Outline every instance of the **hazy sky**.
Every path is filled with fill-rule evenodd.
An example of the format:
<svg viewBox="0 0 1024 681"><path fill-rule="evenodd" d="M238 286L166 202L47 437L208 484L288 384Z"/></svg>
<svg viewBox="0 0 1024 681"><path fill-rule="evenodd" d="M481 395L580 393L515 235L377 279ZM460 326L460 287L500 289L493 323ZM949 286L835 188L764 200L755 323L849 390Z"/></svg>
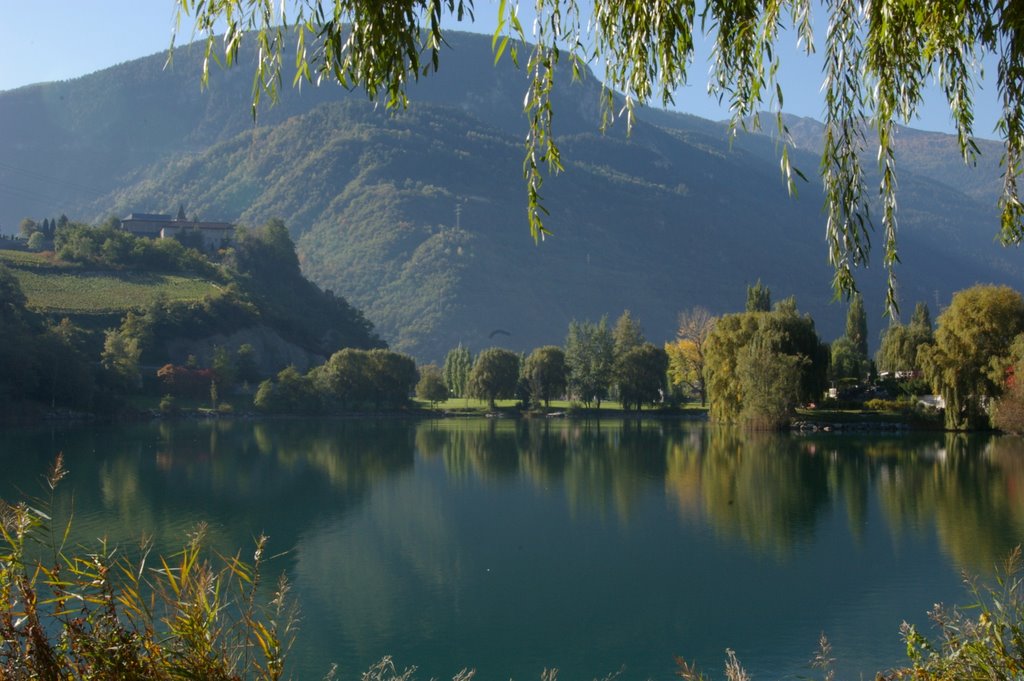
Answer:
<svg viewBox="0 0 1024 681"><path fill-rule="evenodd" d="M0 0L0 91L33 83L73 78L126 61L166 50L169 44L176 8L171 0ZM820 119L822 111L820 60L806 57L792 49L791 41L784 40L781 75L787 112ZM700 45L690 77L693 83L676 96L676 109L713 119L728 118L728 111L706 94L707 49ZM993 129L998 116L994 83L989 83L977 94L976 135L994 139ZM948 110L939 92L928 99L922 117L912 125L919 128L946 131L950 129ZM458 27L488 33L494 30L497 0L476 0L476 22ZM816 35L820 46L824 39L824 28L819 26ZM183 25L182 35L187 39L192 27ZM994 66L986 69L994 74ZM823 12L818 10L819 23Z"/></svg>

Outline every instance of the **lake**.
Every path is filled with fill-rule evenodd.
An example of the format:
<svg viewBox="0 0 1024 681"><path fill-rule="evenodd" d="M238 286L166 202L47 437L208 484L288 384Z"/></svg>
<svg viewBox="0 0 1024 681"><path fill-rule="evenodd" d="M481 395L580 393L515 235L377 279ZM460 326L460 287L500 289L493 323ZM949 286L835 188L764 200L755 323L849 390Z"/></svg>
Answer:
<svg viewBox="0 0 1024 681"><path fill-rule="evenodd" d="M960 572L986 575L1024 536L1024 439L935 433L894 435L760 434L688 421L470 420L305 421L174 423L0 431L3 499L42 494L41 478L59 451L71 473L58 489L52 506L57 517L74 510L75 541L94 547L99 536L130 549L145 534L165 553L175 550L195 523L209 522L212 547L224 552L249 551L261 531L270 537L268 572L287 574L302 613L301 631L290 658L291 670L299 679L320 679L336 662L340 679L355 679L376 659L391 654L399 666L419 666L418 679L449 678L463 667L477 668L479 679L539 679L544 667L559 667L561 680L589 680L622 670L622 679L672 679L678 654L718 679L729 647L757 680L822 675L807 668L822 631L831 639L840 679L873 678L875 671L904 663L899 624L905 619L927 628L927 612L936 602L966 602Z"/></svg>

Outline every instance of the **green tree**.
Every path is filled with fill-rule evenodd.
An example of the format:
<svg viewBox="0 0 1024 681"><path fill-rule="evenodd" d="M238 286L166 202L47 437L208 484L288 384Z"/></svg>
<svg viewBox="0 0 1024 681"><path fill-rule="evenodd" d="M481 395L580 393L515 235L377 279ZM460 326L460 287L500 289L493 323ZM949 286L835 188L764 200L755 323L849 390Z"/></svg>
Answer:
<svg viewBox="0 0 1024 681"><path fill-rule="evenodd" d="M319 412L321 405L319 394L310 378L301 374L294 366L289 366L279 372L274 380L269 379L261 382L254 397L254 405L257 410L270 413L283 413L306 414Z"/></svg>
<svg viewBox="0 0 1024 681"><path fill-rule="evenodd" d="M642 345L645 341L642 329L638 321L632 317L631 312L627 309L618 318L612 331L613 345L613 351L616 359L623 356L629 351Z"/></svg>
<svg viewBox="0 0 1024 681"><path fill-rule="evenodd" d="M845 337L849 339L859 356L866 359L868 355L867 328L867 320L862 297L858 292L851 297L846 320L846 328Z"/></svg>
<svg viewBox="0 0 1024 681"><path fill-rule="evenodd" d="M506 399L514 397L519 377L519 356L511 351L500 348L490 348L483 351L477 356L467 382L467 391L470 396L486 400L490 409L495 410L495 399Z"/></svg>
<svg viewBox="0 0 1024 681"><path fill-rule="evenodd" d="M663 398L666 385L666 374L668 367L668 356L664 350L649 343L644 343L628 350L616 363L615 377L621 403L624 409L628 411L631 405L639 412L643 404L659 402Z"/></svg>
<svg viewBox="0 0 1024 681"><path fill-rule="evenodd" d="M759 278L755 285L747 287L746 302L746 312L767 312L771 311L771 292L769 288L763 285Z"/></svg>
<svg viewBox="0 0 1024 681"><path fill-rule="evenodd" d="M773 312L746 312L722 316L708 338L706 372L710 416L713 420L729 422L752 420L754 413L747 403L752 399L762 399L750 391L755 387L771 383L770 376L763 382L756 380L757 364L747 348L753 344L755 348L768 348L770 352L795 358L790 364L799 368L796 395L779 394L789 404L817 400L824 390L829 359L829 349L818 337L812 319L807 315L800 315L792 298L779 303ZM771 358L775 364L765 361L764 370L780 376L785 373L779 368L783 362L777 358ZM742 377L739 364L744 356L749 362ZM777 422L777 410L767 410L766 417Z"/></svg>
<svg viewBox="0 0 1024 681"><path fill-rule="evenodd" d="M861 380L865 378L868 370L868 365L865 357L861 354L853 341L848 336L841 336L832 343L830 350L831 354L830 375L833 380L852 379Z"/></svg>
<svg viewBox="0 0 1024 681"><path fill-rule="evenodd" d="M571 399L578 400L588 407L593 400L599 410L602 402L608 395L612 379L614 360L614 342L605 316L596 324L590 321L578 322L574 320L570 323L566 341L565 356L567 374L567 389Z"/></svg>
<svg viewBox="0 0 1024 681"><path fill-rule="evenodd" d="M450 350L445 357L443 369L444 381L451 396L458 397L465 396L468 377L472 367L472 357L469 349L465 347L460 343L457 347Z"/></svg>
<svg viewBox="0 0 1024 681"><path fill-rule="evenodd" d="M762 324L739 352L736 362L736 378L740 383L743 401L738 420L747 427L765 430L776 430L786 425L799 399L802 368L811 361L803 354L789 354L783 349L786 344L786 335L781 325Z"/></svg>
<svg viewBox="0 0 1024 681"><path fill-rule="evenodd" d="M236 353L231 353L225 346L216 346L214 349L211 365L217 384L226 391L230 391L234 385L239 373Z"/></svg>
<svg viewBox="0 0 1024 681"><path fill-rule="evenodd" d="M46 239L42 232L36 231L29 236L27 244L28 248L35 251L40 251L44 249L47 243Z"/></svg>
<svg viewBox="0 0 1024 681"><path fill-rule="evenodd" d="M523 372L528 383L531 399L538 404L542 402L545 408L549 407L550 400L563 394L567 387L565 354L562 349L556 346L544 346L534 350L526 359L523 365Z"/></svg>
<svg viewBox="0 0 1024 681"><path fill-rule="evenodd" d="M379 348L367 351L369 374L373 399L377 408L384 406L394 408L405 406L419 379L419 375L414 360L405 354Z"/></svg>
<svg viewBox="0 0 1024 681"><path fill-rule="evenodd" d="M924 345L931 344L934 339L929 310L925 303L918 301L909 325L900 324L898 320L894 320L882 335L880 346L875 359L879 372L910 372L919 370L918 349Z"/></svg>
<svg viewBox="0 0 1024 681"><path fill-rule="evenodd" d="M416 387L416 394L417 398L428 401L433 408L437 402L446 400L449 396L449 390L445 383L442 370L434 364L429 364L419 368L420 377Z"/></svg>
<svg viewBox="0 0 1024 681"><path fill-rule="evenodd" d="M837 290L855 291L853 269L867 264L873 227L869 213L880 214L890 305L894 307L897 215L896 125L913 119L922 105L926 83L935 78L946 96L963 160L975 159L973 101L979 67L991 55L1004 113L997 127L1005 144L1000 237L1005 244L1024 241L1024 204L1018 199L1018 178L1024 167L1024 46L1018 3L981 0L953 3L912 0L901 3L857 1L825 3L823 54L824 133L820 169L824 189L827 250ZM622 109L628 130L636 107L658 99L668 105L690 80L697 33L706 29L714 48L707 89L730 104L733 128L759 124L762 109L773 109L781 143L780 170L791 192L801 172L790 165L777 42L786 34L808 53L815 51L811 0L725 1L700 4L695 0L611 1L536 0L530 33L520 23L517 3L502 3L494 40L496 59L506 51L529 72L524 104L529 126L523 163L529 225L535 240L545 233L540 193L544 175L563 168L554 132L554 95L563 59L575 79L589 62L602 64L604 126ZM406 106L408 84L439 68L445 14L458 20L473 19L474 0L398 0L387 5L368 0L321 0L271 8L253 0L199 3L177 0L179 17L194 13L196 31L206 39L202 83L225 34L223 62L234 65L242 42L254 41L259 47L252 97L253 115L262 96L276 97L286 53L295 53L296 83L333 81L394 107ZM881 209L868 212L875 193L868 191L864 159L868 137L864 127L869 127L880 176ZM286 39L296 29L298 49Z"/></svg>
<svg viewBox="0 0 1024 681"><path fill-rule="evenodd" d="M923 330L931 335L932 327L930 311L926 303L919 301L915 306L911 319L910 326Z"/></svg>
<svg viewBox="0 0 1024 681"><path fill-rule="evenodd" d="M141 380L139 369L139 362L141 355L141 349L139 339L122 329L108 329L105 333L105 337L101 360L101 364L110 374L122 389L134 390L139 387Z"/></svg>
<svg viewBox="0 0 1024 681"><path fill-rule="evenodd" d="M337 404L343 409L353 409L358 405L372 400L374 388L371 376L370 358L366 352L358 349L346 348L333 354L325 364L310 372L310 377L317 389L329 404Z"/></svg>
<svg viewBox="0 0 1024 681"><path fill-rule="evenodd" d="M1001 396L1006 383L1008 368L1012 365L1011 346L1018 335L1024 330L1024 300L1019 293L1005 286L978 285L955 293L950 304L938 318L934 344L921 346L918 359L931 386L945 400L945 426L951 430L970 430L987 427L989 423L985 407L987 400Z"/></svg>

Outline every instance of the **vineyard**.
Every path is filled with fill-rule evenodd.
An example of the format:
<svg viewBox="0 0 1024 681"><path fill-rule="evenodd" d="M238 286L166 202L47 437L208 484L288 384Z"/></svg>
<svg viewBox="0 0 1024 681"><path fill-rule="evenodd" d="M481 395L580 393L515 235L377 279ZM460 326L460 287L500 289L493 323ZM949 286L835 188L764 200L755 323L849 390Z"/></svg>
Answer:
<svg viewBox="0 0 1024 681"><path fill-rule="evenodd" d="M184 301L199 300L220 290L216 284L199 278L170 274L132 272L88 271L77 265L54 261L45 254L4 250L0 250L0 264L8 266L18 279L31 308L47 313L81 314L114 313L145 307L162 295L170 301Z"/></svg>

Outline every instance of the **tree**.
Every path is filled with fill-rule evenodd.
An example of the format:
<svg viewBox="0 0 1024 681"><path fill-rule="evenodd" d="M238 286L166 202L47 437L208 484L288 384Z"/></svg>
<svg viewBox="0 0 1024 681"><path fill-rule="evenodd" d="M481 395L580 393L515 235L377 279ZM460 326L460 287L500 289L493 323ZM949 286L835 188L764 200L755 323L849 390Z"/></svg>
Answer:
<svg viewBox="0 0 1024 681"><path fill-rule="evenodd" d="M852 379L860 380L864 378L868 370L868 364L866 358L861 354L853 341L847 336L841 336L832 343L831 350L830 374L833 380Z"/></svg>
<svg viewBox="0 0 1024 681"><path fill-rule="evenodd" d="M771 293L770 289L763 285L759 278L755 285L747 287L746 308L746 312L769 312L771 309Z"/></svg>
<svg viewBox="0 0 1024 681"><path fill-rule="evenodd" d="M932 328L930 313L929 309L926 303L919 301L915 306L910 322L911 326L931 334Z"/></svg>
<svg viewBox="0 0 1024 681"><path fill-rule="evenodd" d="M664 350L648 342L628 350L616 363L616 383L623 408L628 411L631 404L639 411L644 403L654 403L660 401L663 396L666 385L666 373L668 366L668 357Z"/></svg>
<svg viewBox="0 0 1024 681"><path fill-rule="evenodd" d="M141 347L138 339L122 329L108 329L105 333L105 339L101 359L101 364L115 379L123 388L131 390L139 386L141 379L139 372L139 360L141 356Z"/></svg>
<svg viewBox="0 0 1024 681"><path fill-rule="evenodd" d="M1005 143L1000 238L1006 244L1024 241L1024 206L1018 198L1018 179L1024 168L1024 42L1019 39L1020 15L1017 2L977 0L955 3L922 0L894 3L857 0L825 4L828 30L824 42L825 133L820 170L824 186L827 248L837 292L855 292L853 269L867 264L872 228L864 158L868 127L877 141L876 157L881 178L881 218L890 310L895 307L897 185L895 135L897 122L910 122L922 106L925 85L934 77L944 91L957 132L960 156L969 164L978 153L973 141L973 98L981 62L992 54L1004 113L997 127ZM569 62L575 80L590 62L603 65L602 126L609 124L621 108L629 130L637 107L658 99L667 106L690 80L696 33L707 29L714 48L707 90L730 103L732 128L758 126L762 109L773 109L781 144L780 169L791 193L802 173L789 162L789 133L783 119L777 41L787 31L808 54L815 50L810 0L723 1L697 5L696 0L612 1L537 0L530 35L517 16L518 3L503 3L494 37L496 60L508 49L516 65L527 51L524 65L530 75L523 104L529 124L523 163L529 228L535 240L546 235L540 193L545 173L561 171L562 163L553 128L553 96L562 59ZM446 14L460 21L473 18L474 0L397 0L386 5L374 0L340 0L280 5L276 10L253 0L199 3L177 0L179 19L195 12L195 31L204 38L203 84L222 32L225 64L236 64L241 43L252 39L259 47L252 96L253 115L262 96L276 97L286 53L295 53L296 83L329 81L364 90L371 100L383 99L390 108L407 105L407 84L438 69L445 40L441 22ZM297 46L291 46L289 29L295 29Z"/></svg>
<svg viewBox="0 0 1024 681"><path fill-rule="evenodd" d="M740 384L743 396L743 401L739 419L747 427L765 430L776 430L786 425L799 399L800 391L801 369L811 361L804 355L784 353L785 333L780 326L765 323L757 329L750 340L740 351L736 363L736 377Z"/></svg>
<svg viewBox="0 0 1024 681"><path fill-rule="evenodd" d="M351 348L346 348L333 354L325 364L310 372L313 383L328 402L336 402L344 409L350 409L373 398L373 389L369 356L365 351Z"/></svg>
<svg viewBox="0 0 1024 681"><path fill-rule="evenodd" d="M868 355L867 328L867 321L862 296L858 293L851 297L847 315L845 336L851 343L854 349L859 356L866 359Z"/></svg>
<svg viewBox="0 0 1024 681"><path fill-rule="evenodd" d="M378 408L385 405L394 408L402 406L406 404L419 379L419 375L414 360L405 354L379 348L367 351L369 363L368 367L373 399Z"/></svg>
<svg viewBox="0 0 1024 681"><path fill-rule="evenodd" d="M239 370L236 353L231 353L225 346L215 346L211 366L215 380L220 387L227 391L232 389L239 374Z"/></svg>
<svg viewBox="0 0 1024 681"><path fill-rule="evenodd" d="M700 397L702 407L706 402L706 388L704 380L704 369L707 337L713 329L716 319L708 310L702 307L696 307L688 311L680 313L676 341L665 344L665 350L669 358L668 375L673 384L684 386L697 393Z"/></svg>
<svg viewBox="0 0 1024 681"><path fill-rule="evenodd" d="M276 380L265 380L259 385L254 400L254 405L257 410L273 413L316 413L321 407L318 393L309 377L303 375L293 366L289 366L277 373Z"/></svg>
<svg viewBox="0 0 1024 681"><path fill-rule="evenodd" d="M999 397L1005 388L1007 371L1012 364L1011 347L1017 335L1024 331L1024 298L1017 292L1005 286L978 285L955 293L948 308L939 316L934 344L921 346L919 359L928 381L945 402L945 426L951 430L970 430L989 426L985 406L988 400Z"/></svg>
<svg viewBox="0 0 1024 681"><path fill-rule="evenodd" d="M894 320L883 334L875 360L879 372L911 372L919 370L918 348L933 342L933 331L931 326L929 309L925 303L917 302L909 325L900 324L898 320Z"/></svg>
<svg viewBox="0 0 1024 681"><path fill-rule="evenodd" d="M464 396L468 377L472 367L472 357L469 349L461 344L449 351L445 358L443 370L444 381L451 396Z"/></svg>
<svg viewBox="0 0 1024 681"><path fill-rule="evenodd" d="M593 400L599 410L602 400L607 397L612 379L612 373L614 361L614 343L611 332L608 327L606 317L602 317L598 324L590 321L578 322L574 320L570 323L566 341L565 356L567 375L567 389L571 399L581 401L587 408Z"/></svg>
<svg viewBox="0 0 1024 681"><path fill-rule="evenodd" d="M642 345L645 341L642 329L638 321L632 317L631 313L627 308L617 320L612 332L614 356L618 359L631 350Z"/></svg>
<svg viewBox="0 0 1024 681"><path fill-rule="evenodd" d="M558 346L546 346L536 349L526 358L523 368L524 375L528 383L531 398L536 404L542 402L545 408L549 407L550 400L563 394L566 388L566 374L565 353Z"/></svg>
<svg viewBox="0 0 1024 681"><path fill-rule="evenodd" d="M46 239L42 232L36 231L29 236L27 244L28 248L34 251L40 251L44 249L46 245Z"/></svg>
<svg viewBox="0 0 1024 681"><path fill-rule="evenodd" d="M729 422L756 421L779 423L779 410L763 391L770 385L788 387L788 367L798 367L795 393L779 392L776 397L789 405L818 399L824 390L829 350L816 333L813 320L808 315L800 315L792 298L779 303L773 312L746 312L722 316L707 339L706 374L710 417L714 420ZM762 365L756 361L757 352L764 352L765 361ZM778 355L794 357L793 361L781 359ZM759 378L757 372L763 369L767 375Z"/></svg>
<svg viewBox="0 0 1024 681"><path fill-rule="evenodd" d="M495 410L495 399L505 399L514 397L519 376L519 356L511 351L500 348L490 348L481 352L474 363L467 384L467 391L470 396L487 400L490 409Z"/></svg>
<svg viewBox="0 0 1024 681"><path fill-rule="evenodd" d="M437 402L445 400L449 397L449 390L445 383L442 370L434 364L429 364L419 368L420 378L416 386L416 394L417 398L428 401L433 408Z"/></svg>

